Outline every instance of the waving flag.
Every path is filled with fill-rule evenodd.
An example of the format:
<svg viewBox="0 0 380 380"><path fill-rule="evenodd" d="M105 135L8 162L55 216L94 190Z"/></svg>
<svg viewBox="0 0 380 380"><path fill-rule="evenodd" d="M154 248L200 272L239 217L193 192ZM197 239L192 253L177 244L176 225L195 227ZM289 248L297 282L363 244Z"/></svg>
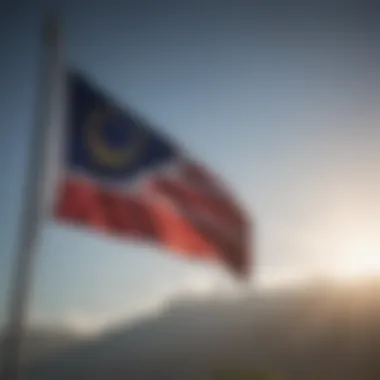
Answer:
<svg viewBox="0 0 380 380"><path fill-rule="evenodd" d="M225 264L237 274L246 274L249 268L248 221L231 196L215 177L203 166L187 156L174 144L131 111L119 107L101 90L77 73L71 73L68 80L69 94L69 113L64 165L55 212L56 219L88 227L110 234L158 243L188 257L216 260Z"/></svg>

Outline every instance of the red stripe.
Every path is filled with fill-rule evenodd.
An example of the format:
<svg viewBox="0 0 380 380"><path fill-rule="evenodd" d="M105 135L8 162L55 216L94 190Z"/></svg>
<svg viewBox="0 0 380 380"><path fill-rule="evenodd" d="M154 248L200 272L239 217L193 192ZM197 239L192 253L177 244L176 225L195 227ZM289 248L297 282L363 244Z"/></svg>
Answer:
<svg viewBox="0 0 380 380"><path fill-rule="evenodd" d="M187 256L198 257L206 257L210 258L218 256L213 247L207 239L207 236L203 236L191 222L190 220L186 219L178 212L164 203L156 202L152 207L152 212L157 223L158 235L160 239L166 246L170 247L176 251L181 252Z"/></svg>
<svg viewBox="0 0 380 380"><path fill-rule="evenodd" d="M120 195L116 193L99 189L87 181L75 179L68 179L62 182L61 194L55 212L56 216L60 219L69 221L103 230L111 233L123 235L131 235L144 238L156 238L157 231L148 206L143 202L126 195Z"/></svg>

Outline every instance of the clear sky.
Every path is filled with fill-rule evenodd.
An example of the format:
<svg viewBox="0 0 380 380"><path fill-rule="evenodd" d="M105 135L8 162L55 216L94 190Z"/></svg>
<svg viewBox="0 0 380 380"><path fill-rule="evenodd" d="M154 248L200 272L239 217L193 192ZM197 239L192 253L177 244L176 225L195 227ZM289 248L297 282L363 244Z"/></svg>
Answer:
<svg viewBox="0 0 380 380"><path fill-rule="evenodd" d="M106 2L65 1L60 3L68 63L91 76L123 104L130 105L158 125L225 178L258 224L258 253L255 259L255 272L262 283L290 273L325 272L355 245L368 246L363 254L379 249L380 205L379 154L380 80L379 75L380 51L376 9L356 8L347 4L343 7L315 5L290 8L279 2L219 1L150 1L120 2L110 0ZM153 248L119 241L46 221L41 237L30 309L31 320L41 323L61 323L80 328L90 328L126 318L139 311L178 294L235 286L227 273L204 263L191 263ZM38 69L41 50L39 29L45 4L55 5L57 1L18 0L1 2L0 45L1 49L0 92L0 113L2 120L0 135L0 323L4 322L12 259L16 247L31 134L36 117L36 99L39 84Z"/></svg>

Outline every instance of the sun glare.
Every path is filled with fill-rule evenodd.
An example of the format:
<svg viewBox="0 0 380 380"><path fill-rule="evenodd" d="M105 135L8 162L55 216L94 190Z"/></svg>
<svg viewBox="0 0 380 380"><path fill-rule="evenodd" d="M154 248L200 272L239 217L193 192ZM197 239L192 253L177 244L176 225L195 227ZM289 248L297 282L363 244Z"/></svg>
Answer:
<svg viewBox="0 0 380 380"><path fill-rule="evenodd" d="M346 281L347 280L356 280L376 277L380 277L380 239L375 240L355 241L347 242L346 246L340 251L337 258L331 268L331 275L334 279Z"/></svg>

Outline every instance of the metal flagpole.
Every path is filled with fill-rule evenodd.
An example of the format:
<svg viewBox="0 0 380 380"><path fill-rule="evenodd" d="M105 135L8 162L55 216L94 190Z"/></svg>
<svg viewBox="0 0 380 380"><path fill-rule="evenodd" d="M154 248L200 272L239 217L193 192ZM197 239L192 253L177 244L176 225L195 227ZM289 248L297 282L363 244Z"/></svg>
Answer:
<svg viewBox="0 0 380 380"><path fill-rule="evenodd" d="M46 173L46 168L49 128L53 125L54 113L54 102L56 101L59 72L60 45L58 20L54 15L49 15L43 24L43 38L44 62L42 69L43 83L41 104L36 112L40 112L33 136L33 143L25 192L24 209L22 215L20 238L13 276L10 297L10 305L9 318L3 350L3 361L1 369L2 380L18 380L21 374L22 360L21 356L25 325L27 317L27 310L31 281L33 265L37 249L37 244L42 220L45 198L44 200Z"/></svg>

